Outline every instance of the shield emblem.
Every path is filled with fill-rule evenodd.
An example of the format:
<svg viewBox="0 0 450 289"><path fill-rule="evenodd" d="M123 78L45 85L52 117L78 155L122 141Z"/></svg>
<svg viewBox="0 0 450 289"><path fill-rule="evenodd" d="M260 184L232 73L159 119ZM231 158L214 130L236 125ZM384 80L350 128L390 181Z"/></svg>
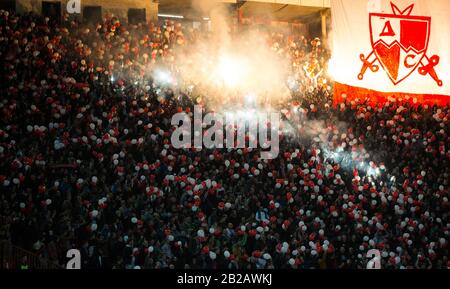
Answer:
<svg viewBox="0 0 450 289"><path fill-rule="evenodd" d="M379 62L395 86L408 77L411 73L415 71L421 62L425 55L428 47L431 23L431 17L430 17L375 13L370 13L370 30L372 47Z"/></svg>

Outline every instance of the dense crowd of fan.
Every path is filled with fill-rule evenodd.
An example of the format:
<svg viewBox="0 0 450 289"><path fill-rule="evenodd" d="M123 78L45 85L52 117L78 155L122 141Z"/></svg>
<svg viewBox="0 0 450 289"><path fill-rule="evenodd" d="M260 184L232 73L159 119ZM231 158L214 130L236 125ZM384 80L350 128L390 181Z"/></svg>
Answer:
<svg viewBox="0 0 450 289"><path fill-rule="evenodd" d="M96 26L88 26L69 20L50 25L49 19L30 14L19 16L2 11L0 15L0 208L0 238L60 264L65 264L67 249L81 249L83 268L366 268L368 250L379 249L382 268L447 268L449 252L449 107L411 106L408 101L394 100L376 105L353 101L332 106L327 86L314 81L308 91L294 93L298 102L287 104L285 121L295 133L281 135L279 157L273 160L261 160L257 149L176 150L170 144L172 114L182 111L191 112L193 103L182 91L158 86L147 73L148 67L162 63L176 66L175 48L197 40L199 32L168 21L155 25L125 25L111 17ZM317 52L310 42L298 37L297 44L277 35L277 45L295 56L295 62L302 67Z"/></svg>

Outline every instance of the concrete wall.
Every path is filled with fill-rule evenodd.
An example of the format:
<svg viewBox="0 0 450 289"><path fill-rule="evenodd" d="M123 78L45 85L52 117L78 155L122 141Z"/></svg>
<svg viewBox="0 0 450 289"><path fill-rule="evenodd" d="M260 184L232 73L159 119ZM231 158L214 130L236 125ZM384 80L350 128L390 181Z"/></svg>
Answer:
<svg viewBox="0 0 450 289"><path fill-rule="evenodd" d="M158 8L158 4L153 2L152 0L81 0L81 14L84 6L102 6L102 10L103 14L110 13L126 21L128 17L128 8L146 8L146 13L147 21L157 20ZM20 0L16 0L16 8L17 12L21 13L31 11L33 11L37 13L41 13L42 4L43 0ZM62 10L63 13L66 12L66 8L68 0L44 0L50 2L61 2Z"/></svg>
<svg viewBox="0 0 450 289"><path fill-rule="evenodd" d="M330 8L331 6L331 0L246 0L249 2L263 2L267 3L286 4L297 5L302 6L317 7Z"/></svg>
<svg viewBox="0 0 450 289"><path fill-rule="evenodd" d="M147 21L157 20L158 8L158 3L154 3L153 0L81 0L82 11L84 6L102 6L103 13L111 13L119 17L124 20L127 20L127 16L128 8L146 8ZM246 0L249 2L259 2L272 3L298 5L308 7L319 7L330 8L332 0ZM20 13L29 11L33 11L37 13L41 13L42 1L44 0L16 0L16 10ZM68 0L45 0L43 1L56 2L61 2L63 12L66 11L66 7ZM218 0L222 2L236 3L236 0ZM5 0L0 0L1 1L7 1Z"/></svg>
<svg viewBox="0 0 450 289"><path fill-rule="evenodd" d="M302 6L317 7L330 8L331 6L331 1L333 0L247 0L245 1L252 2L261 2L268 3L285 4L298 5ZM221 2L232 3L237 3L237 0L217 0Z"/></svg>

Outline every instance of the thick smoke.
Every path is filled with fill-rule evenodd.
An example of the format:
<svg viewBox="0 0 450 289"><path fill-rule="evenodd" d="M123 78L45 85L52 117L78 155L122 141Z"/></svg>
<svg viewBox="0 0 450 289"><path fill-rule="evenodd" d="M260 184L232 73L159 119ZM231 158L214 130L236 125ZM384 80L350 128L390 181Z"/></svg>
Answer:
<svg viewBox="0 0 450 289"><path fill-rule="evenodd" d="M211 22L211 30L208 38L189 45L182 51L177 51L177 65L179 77L186 86L190 86L198 97L202 99L204 103L216 109L222 109L232 103L237 105L251 103L261 105L274 105L287 100L290 95L286 82L289 71L288 59L283 58L271 49L268 38L270 34L252 29L238 33L232 33L230 24L231 18L225 6L214 0L193 0L192 5L202 15L209 17Z"/></svg>

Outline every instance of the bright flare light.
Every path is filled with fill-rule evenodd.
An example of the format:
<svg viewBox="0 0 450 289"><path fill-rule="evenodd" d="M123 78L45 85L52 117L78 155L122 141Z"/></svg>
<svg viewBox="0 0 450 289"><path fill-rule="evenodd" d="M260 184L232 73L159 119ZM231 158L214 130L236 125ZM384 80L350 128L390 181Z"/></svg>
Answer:
<svg viewBox="0 0 450 289"><path fill-rule="evenodd" d="M249 105L255 105L256 103L257 98L255 94L250 93L246 95L245 100L246 104Z"/></svg>
<svg viewBox="0 0 450 289"><path fill-rule="evenodd" d="M379 168L375 168L369 167L367 170L367 175L371 176L376 177L380 176L381 173Z"/></svg>
<svg viewBox="0 0 450 289"><path fill-rule="evenodd" d="M249 93L254 94L255 100L251 99L248 101L257 105L265 104L276 106L292 97L286 83L286 79L290 72L289 60L273 52L267 45L265 35L254 32L242 36L221 35L222 42L213 36L209 42L195 44L189 49L183 50L177 58L177 67L176 76L172 75L172 81L188 86L195 85L195 93L203 99L205 104L217 111L229 110L229 106L239 104L247 106L251 106L246 98Z"/></svg>
<svg viewBox="0 0 450 289"><path fill-rule="evenodd" d="M169 84L172 82L172 78L170 73L168 71L162 70L156 70L155 73L155 79L157 83L162 84Z"/></svg>
<svg viewBox="0 0 450 289"><path fill-rule="evenodd" d="M239 86L242 82L242 80L245 76L245 69L246 71L245 64L237 58L229 57L222 57L219 62L218 69L217 73L219 78L226 86L231 87L235 87Z"/></svg>

